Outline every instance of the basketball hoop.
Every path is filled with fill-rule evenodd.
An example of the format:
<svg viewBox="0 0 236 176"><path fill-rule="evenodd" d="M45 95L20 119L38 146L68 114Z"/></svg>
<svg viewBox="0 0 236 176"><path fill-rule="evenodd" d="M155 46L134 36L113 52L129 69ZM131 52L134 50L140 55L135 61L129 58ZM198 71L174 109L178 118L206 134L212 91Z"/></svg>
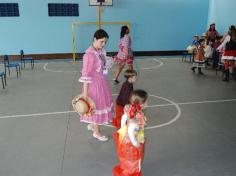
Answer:
<svg viewBox="0 0 236 176"><path fill-rule="evenodd" d="M92 6L112 6L113 4L113 0L89 0L89 5Z"/></svg>

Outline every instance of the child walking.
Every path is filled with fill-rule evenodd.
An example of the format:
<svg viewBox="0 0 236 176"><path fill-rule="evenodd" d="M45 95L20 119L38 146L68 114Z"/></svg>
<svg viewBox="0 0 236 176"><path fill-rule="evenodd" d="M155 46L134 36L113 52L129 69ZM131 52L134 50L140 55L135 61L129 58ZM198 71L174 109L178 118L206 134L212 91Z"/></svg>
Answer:
<svg viewBox="0 0 236 176"><path fill-rule="evenodd" d="M147 101L148 95L146 91L142 90L134 90L131 95L130 104L125 106L125 112L122 117L121 123L121 127L118 131L114 133L113 137L117 148L117 153L120 163L113 168L113 176L142 176L141 168L141 164L143 160L144 156L145 137L144 136L144 127L146 123L146 118L142 110Z"/></svg>
<svg viewBox="0 0 236 176"><path fill-rule="evenodd" d="M113 118L112 123L113 126L119 129L120 128L121 118L124 112L124 106L127 104L129 104L129 99L131 94L133 90L133 84L136 80L137 76L137 72L134 70L127 69L124 74L124 76L126 79L126 80L123 84L120 91L118 96L116 100L116 107L115 112L116 110L116 116Z"/></svg>
<svg viewBox="0 0 236 176"><path fill-rule="evenodd" d="M203 44L204 46L204 41L202 40L200 40L200 46L195 46L194 51L195 55L194 56L194 60L193 65L191 69L194 73L195 71L195 69L198 68L198 74L203 75L202 69L200 68L205 67L205 60L204 53L204 49Z"/></svg>
<svg viewBox="0 0 236 176"><path fill-rule="evenodd" d="M114 79L115 84L118 84L119 82L118 78L126 63L128 64L129 69L133 69L133 58L134 60L133 53L131 47L131 41L130 32L128 26L122 26L121 28L120 37L119 46L119 50L117 56L116 55L115 60L117 63L117 69L115 73Z"/></svg>

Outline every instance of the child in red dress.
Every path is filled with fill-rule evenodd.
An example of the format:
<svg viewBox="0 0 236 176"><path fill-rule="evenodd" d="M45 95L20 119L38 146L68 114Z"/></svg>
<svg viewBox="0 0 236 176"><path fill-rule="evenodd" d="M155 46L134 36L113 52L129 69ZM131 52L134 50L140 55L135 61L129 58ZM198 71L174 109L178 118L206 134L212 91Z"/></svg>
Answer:
<svg viewBox="0 0 236 176"><path fill-rule="evenodd" d="M142 176L141 169L141 164L143 160L144 156L145 137L144 136L144 127L146 123L146 118L142 110L146 102L148 95L144 90L136 90L132 92L130 100L130 104L125 106L125 112L122 117L121 128L113 135L116 147L117 147L117 153L120 163L113 168L113 176Z"/></svg>
<svg viewBox="0 0 236 176"><path fill-rule="evenodd" d="M133 90L133 83L136 81L137 73L135 70L131 70L129 69L125 71L124 76L126 79L126 80L123 84L120 91L118 96L116 100L116 116L113 118L112 123L113 126L119 129L120 128L121 118L122 114L123 116L124 110L124 106L127 104L129 104L129 99L131 94Z"/></svg>

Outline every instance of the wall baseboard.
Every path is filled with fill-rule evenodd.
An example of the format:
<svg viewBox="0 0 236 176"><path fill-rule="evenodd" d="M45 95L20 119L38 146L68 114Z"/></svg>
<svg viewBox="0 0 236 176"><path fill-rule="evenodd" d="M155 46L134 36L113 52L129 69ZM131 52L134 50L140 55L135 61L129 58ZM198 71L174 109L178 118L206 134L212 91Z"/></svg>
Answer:
<svg viewBox="0 0 236 176"><path fill-rule="evenodd" d="M181 55L186 51L184 50L177 50L173 51L174 50L170 51L136 51L134 52L134 56L168 56ZM31 57L35 59L35 60L50 59L65 59L72 58L72 53L55 53L51 54L26 54L25 57ZM9 55L9 58L12 60L20 60L20 55ZM112 56L114 56L118 53L116 52L107 52L107 55ZM82 55L85 53L77 53L77 58L82 58ZM0 60L2 61L3 60L3 56L0 56Z"/></svg>

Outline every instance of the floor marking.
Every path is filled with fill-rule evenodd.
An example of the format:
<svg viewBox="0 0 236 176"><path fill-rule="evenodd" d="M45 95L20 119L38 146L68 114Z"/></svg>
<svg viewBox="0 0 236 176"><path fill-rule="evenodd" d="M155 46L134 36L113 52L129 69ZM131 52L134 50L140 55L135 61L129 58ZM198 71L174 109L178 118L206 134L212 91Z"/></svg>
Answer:
<svg viewBox="0 0 236 176"><path fill-rule="evenodd" d="M63 111L61 112L56 112L42 113L28 114L18 115L14 115L0 116L0 120L2 118L10 118L23 117L27 117L40 116L53 115L60 114L73 113L76 111Z"/></svg>
<svg viewBox="0 0 236 176"><path fill-rule="evenodd" d="M75 73L79 71L67 71L69 70L65 71L61 70L56 70L47 68L47 67L49 63L45 63L43 67L44 70L49 72L60 73ZM149 70L158 68L164 65L164 63L156 58L149 58L151 59L160 64L150 67L143 67L139 70ZM59 63L57 62L49 62L52 63ZM115 70L113 69L112 69L110 70ZM149 59L148 57L147 59Z"/></svg>
<svg viewBox="0 0 236 176"><path fill-rule="evenodd" d="M177 108L177 112L176 116L169 121L161 124L147 127L144 128L146 129L153 129L163 127L171 124L178 120L180 118L181 114L182 113L180 108L178 104L169 99L162 97L154 95L148 95L152 97L159 98L168 102L172 105L175 106L176 110ZM155 106L156 105L150 105L152 106L147 106L147 108Z"/></svg>
<svg viewBox="0 0 236 176"><path fill-rule="evenodd" d="M155 58L152 58L154 61L159 63L160 64L152 67L145 67L147 68L143 67L140 69L142 70L149 70L158 68L164 65L165 64L161 61Z"/></svg>
<svg viewBox="0 0 236 176"><path fill-rule="evenodd" d="M203 101L189 102L177 103L175 104L181 105L185 105L200 104L212 103L216 103L231 102L236 101L236 99L227 99L223 100L207 100ZM153 105L149 106L149 108L156 107L163 107L168 106L172 106L174 105L170 103L170 104Z"/></svg>
<svg viewBox="0 0 236 176"><path fill-rule="evenodd" d="M181 110L179 106L180 105L187 105L198 104L213 103L217 103L232 102L236 101L236 99L232 99L214 100L208 100L202 101L188 102L176 103L168 99L154 95L149 95L158 98L160 98L169 102L171 102L167 104L155 105L146 106L149 108L160 107L171 106L175 106L177 110L177 114L171 121L158 125L156 125L151 127L147 127L146 129L150 129L157 128L169 125L176 121L180 116L181 114ZM73 113L77 113L74 111L63 111L59 112L54 112L42 113L28 114L14 115L10 115L0 116L0 119L9 118L27 117L41 116L52 115L60 114ZM111 125L103 125L106 126L112 127Z"/></svg>
<svg viewBox="0 0 236 176"><path fill-rule="evenodd" d="M159 98L168 102L170 102L170 104L175 106L177 110L177 114L174 118L167 122L162 124L148 127L145 128L147 129L151 129L158 128L169 125L176 121L181 115L181 110L179 106L174 102L166 98L154 95L149 95L149 96L157 98ZM1 116L0 115L0 119L2 118L6 118L23 117L27 117L40 116L51 115L60 114L73 113L77 113L74 111L64 111L60 112L56 112L44 113L33 114L17 115ZM147 106L147 108L149 107L153 107L156 105L151 105L153 106ZM103 125L105 126L112 127L111 125ZM114 96L118 94L116 94L111 95Z"/></svg>
<svg viewBox="0 0 236 176"><path fill-rule="evenodd" d="M60 73L75 73L79 71L66 71L58 70L48 69L47 66L49 63L45 63L43 67L44 70L49 72Z"/></svg>

